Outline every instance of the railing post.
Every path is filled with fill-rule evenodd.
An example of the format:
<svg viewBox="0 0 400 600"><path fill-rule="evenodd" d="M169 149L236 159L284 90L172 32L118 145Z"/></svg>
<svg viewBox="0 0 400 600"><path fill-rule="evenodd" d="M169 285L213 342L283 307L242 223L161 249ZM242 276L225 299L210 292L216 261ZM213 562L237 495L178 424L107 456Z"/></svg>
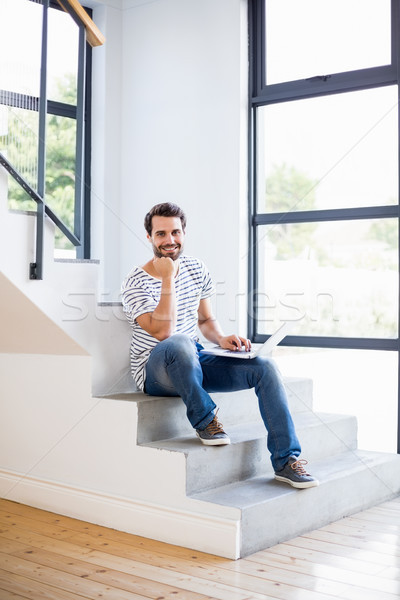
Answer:
<svg viewBox="0 0 400 600"><path fill-rule="evenodd" d="M85 81L86 59L86 32L83 26L79 24L79 55L81 58L78 65L77 92L76 136L76 163L75 186L74 232L75 236L82 242L77 248L77 258L84 258L84 212L83 208L84 196L84 144L85 128L84 124L85 120Z"/></svg>
<svg viewBox="0 0 400 600"><path fill-rule="evenodd" d="M30 264L30 278L38 280L43 278L44 233L44 228L45 208L44 204L45 200L46 154L45 152L47 107L47 41L48 19L48 10L49 0L43 0L43 16L42 39L41 69L40 80L39 109L38 153L38 195L43 199L43 203L38 203L37 208L36 239L36 262Z"/></svg>

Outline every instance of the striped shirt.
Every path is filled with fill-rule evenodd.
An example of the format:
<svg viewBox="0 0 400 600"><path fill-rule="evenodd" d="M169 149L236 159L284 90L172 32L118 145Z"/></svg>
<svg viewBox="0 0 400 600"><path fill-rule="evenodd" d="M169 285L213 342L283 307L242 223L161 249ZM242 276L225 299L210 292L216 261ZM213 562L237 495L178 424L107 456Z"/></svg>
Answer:
<svg viewBox="0 0 400 600"><path fill-rule="evenodd" d="M123 309L132 328L132 339L130 351L131 371L136 383L140 389L144 390L145 372L145 367L151 351L159 341L139 326L136 320L140 315L153 312L159 304L161 292L161 281L153 277L139 267L134 267L125 279L121 288ZM207 269L201 261L192 257L182 255L179 259L179 270L175 282L177 313L177 321L174 333L184 333L193 339L197 338L198 309L200 300L211 296L213 292L213 286L211 278Z"/></svg>

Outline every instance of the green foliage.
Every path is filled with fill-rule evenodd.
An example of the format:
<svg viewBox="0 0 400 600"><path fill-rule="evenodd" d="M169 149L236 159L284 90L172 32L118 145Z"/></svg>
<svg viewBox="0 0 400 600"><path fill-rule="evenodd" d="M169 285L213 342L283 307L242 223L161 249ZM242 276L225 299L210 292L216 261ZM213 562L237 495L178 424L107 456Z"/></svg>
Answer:
<svg viewBox="0 0 400 600"><path fill-rule="evenodd" d="M38 113L20 108L15 107L8 109L7 115L8 133L0 137L0 148L14 167L31 186L36 190L37 182L37 143ZM36 210L36 204L17 182L13 178L9 177L9 208L17 210ZM7 110L6 106L3 110Z"/></svg>
<svg viewBox="0 0 400 600"><path fill-rule="evenodd" d="M382 219L373 222L369 230L368 237L370 239L374 239L382 242L387 245L388 248L392 250L397 250L398 246L398 223L396 219Z"/></svg>
<svg viewBox="0 0 400 600"><path fill-rule="evenodd" d="M65 224L73 231L74 225L75 169L76 135L76 120L48 114L46 126L46 176L45 201ZM7 155L10 161L35 189L37 189L37 179L33 180L25 165L35 165L37 154L38 113L31 111L13 108L9 110L8 125L8 139L0 139L0 143L7 148ZM9 207L18 210L36 210L36 204L10 176L9 181ZM56 86L55 97L66 104L76 104L76 79L74 75L68 74L58 80ZM62 233L56 228L56 248L70 248L71 245Z"/></svg>
<svg viewBox="0 0 400 600"><path fill-rule="evenodd" d="M75 145L76 133L75 120L57 116L51 116L48 121L47 133L46 158L46 202L69 227L73 228L75 187Z"/></svg>
<svg viewBox="0 0 400 600"><path fill-rule="evenodd" d="M278 166L275 165L272 174L266 179L266 205L265 207L267 212L289 212L301 210L308 210L314 208L315 204L315 189L317 182L299 171L294 167L284 163Z"/></svg>
<svg viewBox="0 0 400 600"><path fill-rule="evenodd" d="M266 193L265 200L267 212L281 212L286 213L301 210L309 210L315 207L315 190L316 182L299 171L294 167L290 167L284 163L279 166L275 166L274 170L266 181ZM268 242L274 246L276 260L284 260L294 258L308 252L311 238L317 226L312 223L290 224L278 224L268 228Z"/></svg>
<svg viewBox="0 0 400 600"><path fill-rule="evenodd" d="M49 115L47 120L46 143L46 202L63 222L73 231L74 227L75 172L76 132L76 120L53 115ZM76 104L76 77L72 74L68 74L57 80L55 96L59 100L68 104ZM70 244L60 231L56 229L56 248L69 248Z"/></svg>

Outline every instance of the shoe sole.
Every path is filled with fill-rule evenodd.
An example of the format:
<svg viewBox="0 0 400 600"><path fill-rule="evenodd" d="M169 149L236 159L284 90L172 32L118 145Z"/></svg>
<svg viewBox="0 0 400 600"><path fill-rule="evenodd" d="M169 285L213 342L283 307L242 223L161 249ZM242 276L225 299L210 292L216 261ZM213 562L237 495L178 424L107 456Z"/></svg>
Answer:
<svg viewBox="0 0 400 600"><path fill-rule="evenodd" d="M197 432L196 433L196 434L200 441L205 445L228 445L231 443L229 438L205 439L201 438Z"/></svg>
<svg viewBox="0 0 400 600"><path fill-rule="evenodd" d="M319 481L315 480L307 482L296 482L289 479L281 476L275 475L275 479L282 482L287 483L293 487L297 488L298 489L304 489L313 487L317 487L319 485Z"/></svg>

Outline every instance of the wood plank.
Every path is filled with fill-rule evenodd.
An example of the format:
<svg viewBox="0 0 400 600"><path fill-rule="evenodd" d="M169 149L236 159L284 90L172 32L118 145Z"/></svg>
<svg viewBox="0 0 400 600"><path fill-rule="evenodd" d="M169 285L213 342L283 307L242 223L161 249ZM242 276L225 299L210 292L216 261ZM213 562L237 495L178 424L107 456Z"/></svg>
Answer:
<svg viewBox="0 0 400 600"><path fill-rule="evenodd" d="M28 600L27 596L22 596L13 592L3 589L0 588L0 596L1 600Z"/></svg>
<svg viewBox="0 0 400 600"><path fill-rule="evenodd" d="M172 567L173 571L169 569L160 569L151 558L149 564L135 561L133 552L126 558L118 556L118 550L113 554L108 554L60 540L51 539L37 534L31 534L15 527L6 531L0 532L0 536L7 536L25 543L33 547L67 556L73 559L82 559L103 568L111 568L169 585L173 585L179 589L183 588L193 592L207 594L211 597L220 600L247 600L248 592L231 585L226 585L213 582L208 582L201 578L185 574ZM265 594L261 596L253 593L252 597L268 600L269 596ZM172 558L168 558L170 563L174 562Z"/></svg>
<svg viewBox="0 0 400 600"><path fill-rule="evenodd" d="M0 509L5 511L17 515L26 516L30 516L34 517L36 514L39 521L42 519L43 515L52 516L53 518L57 518L58 514L47 510L37 508L4 498L0 498Z"/></svg>
<svg viewBox="0 0 400 600"><path fill-rule="evenodd" d="M22 543L15 540L8 540L0 537L0 552L7 553L11 553L26 549L26 545Z"/></svg>
<svg viewBox="0 0 400 600"><path fill-rule="evenodd" d="M375 565L372 563L357 559L350 556L343 556L332 554L314 549L308 549L297 546L294 547L289 544L281 543L281 544L257 553L246 559L249 560L261 561L264 554L267 558L271 555L284 564L295 564L299 560L304 560L311 564L324 565L350 570L356 573L376 574L382 572L382 565Z"/></svg>
<svg viewBox="0 0 400 600"><path fill-rule="evenodd" d="M384 524L378 520L367 520L354 516L352 517L348 517L344 520L337 523L342 523L348 527L361 528L369 532L375 532L386 533L396 535L400 535L400 524Z"/></svg>
<svg viewBox="0 0 400 600"><path fill-rule="evenodd" d="M400 528L398 534L394 533L380 533L367 526L363 527L352 526L347 523L340 522L338 523L333 523L321 528L319 531L342 535L366 541L369 543L374 542L385 544L395 547L400 548Z"/></svg>
<svg viewBox="0 0 400 600"><path fill-rule="evenodd" d="M43 510L30 507L9 501L0 499L0 507L8 514L19 515L52 525L58 525L64 529L68 529L72 532L85 533L95 537L105 537L110 541L122 542L130 545L135 548L144 548L157 551L162 552L171 556L180 556L187 559L216 561L222 564L228 560L214 555L170 544L124 532L106 528L102 526L89 523L72 518L62 516Z"/></svg>
<svg viewBox="0 0 400 600"><path fill-rule="evenodd" d="M307 560L298 559L294 562L281 563L280 556L266 553L259 557L259 563L254 556L249 560L245 559L241 561L240 565L254 564L253 568L257 569L262 565L274 568L279 568L287 570L291 575L300 573L308 576L314 578L336 582L350 586L361 588L367 588L366 594L368 590L381 593L394 594L400 594L400 582L393 578L384 577L365 573L359 573L347 568L346 569L320 564L312 563ZM343 591L339 597L346 598L346 591Z"/></svg>
<svg viewBox="0 0 400 600"><path fill-rule="evenodd" d="M232 584L231 580L226 584L214 581L209 579L206 572L201 572L199 576L184 573L177 565L175 569L173 564L164 568L154 561L150 564L119 556L97 551L93 551L87 558L88 561L106 566L127 573L132 573L144 578L152 579L152 580L197 592L201 590L203 593L207 593L213 598L223 600L248 600L249 596L248 591L244 590L238 585ZM255 600L276 600L276 596L272 598L265 593L259 594L253 592L250 597ZM170 557L170 563L175 563L174 559Z"/></svg>
<svg viewBox="0 0 400 600"><path fill-rule="evenodd" d="M106 531L111 533L115 531L115 533L129 536L129 534L106 528L102 526L89 523L74 518L61 515L45 510L32 507L4 499L0 499L0 510L5 513L10 515L23 517L28 519L32 519L38 522L62 527L71 531L86 533L90 531L97 532L102 535ZM145 537L140 539L146 540Z"/></svg>
<svg viewBox="0 0 400 600"><path fill-rule="evenodd" d="M371 563L375 565L400 567L400 563L399 558L378 553L380 552L357 549L347 546L319 540L302 536L298 537L286 543L296 548L298 547L307 549L316 550L332 555L344 557L350 557L365 561L367 563Z"/></svg>
<svg viewBox="0 0 400 600"><path fill-rule="evenodd" d="M80 538L61 536L66 540L76 544L78 539L81 546L86 547L93 546L103 551L108 548L110 542L119 539L124 540L124 556L133 557L132 551L137 555L135 551L143 548L145 544L150 544L152 551L147 551L144 557L140 554L140 560L147 561L152 559L152 552L156 548L168 552L168 556L172 556L177 555L197 561L206 558L214 564L216 562L222 564L229 562L225 559L166 544L127 534L121 532L111 531L99 526L92 526L81 522L78 527L81 531L89 531L97 536L101 540L94 545L93 540L89 537ZM70 524L76 528L76 523L74 519L64 518L59 519L54 515L40 511L42 516L47 523L56 521L64 527ZM34 509L30 509L24 510L24 507L18 505L13 507L14 513L34 515ZM26 526L30 525L32 521L23 516L23 521ZM56 535L58 532L47 528L43 530L52 534L50 535ZM25 541L33 543L33 538L25 537ZM40 547L43 547L43 540L39 540ZM107 538L103 539L106 532ZM126 540L131 543L125 544ZM40 526L35 528L41 530ZM38 543L37 537L35 543Z"/></svg>
<svg viewBox="0 0 400 600"><path fill-rule="evenodd" d="M399 524L399 520L400 504L398 509L391 509L384 507L376 507L368 510L357 514L357 518L367 520L374 520L378 522L390 524Z"/></svg>
<svg viewBox="0 0 400 600"><path fill-rule="evenodd" d="M392 546L392 545L380 542L374 542L368 539L368 536L364 534L359 536L337 534L327 531L319 530L303 536L320 541L325 541L337 545L341 545L350 547L356 550L366 550L378 553L392 557L398 557L400 560L400 547Z"/></svg>
<svg viewBox="0 0 400 600"><path fill-rule="evenodd" d="M269 594L276 598L288 599L294 596L302 598L307 596L308 600L328 598L328 594L307 587L306 591L286 581L284 577L278 583L274 578L264 576L250 577L245 573L220 566L214 566L209 562L200 564L184 559L176 557L172 561L170 557L162 553L140 549L133 549L129 545L115 542L110 550L110 545L107 540L95 538L84 534L77 534L68 539L68 543L80 544L94 548L99 551L104 551L141 563L150 563L157 567L177 571L191 576L202 577L210 581L221 583L228 585L233 582L235 587L248 593ZM238 564L233 561L225 561L225 566Z"/></svg>
<svg viewBox="0 0 400 600"><path fill-rule="evenodd" d="M165 585L154 581L112 569L106 568L80 560L74 560L68 557L62 555L35 549L27 549L12 554L15 557L19 557L37 564L49 567L81 577L85 577L89 580L94 581L128 591L133 591L147 597L161 597L167 599L204 600L209 597L202 594L191 592L185 589L181 589L177 590L174 586Z"/></svg>
<svg viewBox="0 0 400 600"><path fill-rule="evenodd" d="M0 570L0 588L24 597L30 600L81 600L86 597L80 595L72 594L58 588L55 588L42 582L38 582L25 577L8 572Z"/></svg>
<svg viewBox="0 0 400 600"><path fill-rule="evenodd" d="M390 600L400 597L400 497L386 503L266 550L257 553L245 559L234 561L109 529L0 499L0 589L11 598L34 600L63 600L102 597L123 600L128 597L197 600L329 600L335 597L344 600Z"/></svg>
<svg viewBox="0 0 400 600"><path fill-rule="evenodd" d="M16 517L15 515L0 510L0 528L4 526L9 527L13 527L18 526L20 529L24 529L31 532L35 532L49 537L53 537L61 539L71 536L71 531L61 526L40 522L37 519L20 516Z"/></svg>
<svg viewBox="0 0 400 600"><path fill-rule="evenodd" d="M247 575L251 575L267 581L272 581L280 586L285 584L305 590L318 592L329 595L335 596L341 598L345 598L346 585L344 585L339 581L332 580L322 577L316 577L311 573L309 569L302 571L297 568L291 570L284 567L271 564L261 563L257 563L253 561L247 561L244 559L239 562L232 564L231 570L237 573L243 573Z"/></svg>
<svg viewBox="0 0 400 600"><path fill-rule="evenodd" d="M107 528L82 521L74 518L56 514L52 512L22 504L12 501L4 499L0 499L0 510L8 514L29 518L45 523L56 525L73 530L87 532L91 527L103 530L108 530Z"/></svg>
<svg viewBox="0 0 400 600"><path fill-rule="evenodd" d="M0 554L0 571L6 572L26 578L30 581L35 581L39 583L44 580L56 589L65 592L91 599L104 598L108 600L148 600L148 597L142 595L116 588L93 581L89 581L86 574L79 576L71 575L67 572L44 566L35 564L29 561L9 555Z"/></svg>
<svg viewBox="0 0 400 600"><path fill-rule="evenodd" d="M64 542L61 540L54 539L35 533L31 533L17 527L11 527L13 528L0 529L0 540L4 539L6 540L17 541L25 545L61 553L72 558L83 558L91 553L91 549Z"/></svg>

